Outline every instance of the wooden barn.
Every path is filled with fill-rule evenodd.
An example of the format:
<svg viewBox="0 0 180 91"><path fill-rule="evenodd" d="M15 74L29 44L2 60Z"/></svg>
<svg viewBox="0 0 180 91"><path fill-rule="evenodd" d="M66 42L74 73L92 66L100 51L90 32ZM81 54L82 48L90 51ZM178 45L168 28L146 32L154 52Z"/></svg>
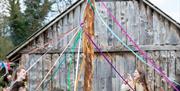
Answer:
<svg viewBox="0 0 180 91"><path fill-rule="evenodd" d="M107 11L103 6L102 1L121 24L124 29L128 34L136 43L140 48L146 52L148 56L155 60L155 63L161 66L161 67L170 79L175 80L176 74L180 74L180 24L174 20L147 0L95 0L95 8L99 13L103 17L101 17L105 22L119 37L123 42L131 48L136 53L140 55L140 53L133 45L126 35L125 35L106 11ZM40 83L46 75L57 59L61 55L62 56L58 61L58 63L65 60L61 67L53 79L49 80L52 76L54 69L57 68L58 64L54 68L45 80L38 91L68 91L68 70L69 64L73 64L70 71L71 90L75 89L74 88L74 83L75 79L78 50L76 47L74 52L71 51L72 42L68 47L62 55L63 50L69 42L75 33L79 29L76 29L82 22L84 17L83 16L86 11L87 3L83 0L79 0L72 5L50 22L36 32L23 43L8 54L7 57L10 61L15 62L26 67L27 69L32 65L38 60L37 64L34 65L28 72L28 80L27 84L29 91L35 91L35 89ZM167 91L172 91L172 87L168 83L163 81L161 76L152 68L140 61L140 59L118 41L118 39L112 35L113 34L107 30L109 30L101 21L95 12L94 19L94 35L93 39L98 46L106 56L110 59L112 63L120 74L124 77L129 73L132 75L134 71L137 67L142 69L146 72L146 76L148 87L151 91L159 91L160 87L162 87ZM120 91L121 86L123 81L114 70L111 65L107 62L105 60L94 47L94 52L92 82L92 91ZM82 71L78 83L77 91L84 91L85 75L85 67L81 66L82 60L85 53L83 53L83 48L81 47L79 67L78 70L82 67ZM64 34L69 33L69 35L62 37ZM70 34L69 31L75 29ZM69 61L72 57L72 63ZM45 45L47 47L40 48Z"/></svg>

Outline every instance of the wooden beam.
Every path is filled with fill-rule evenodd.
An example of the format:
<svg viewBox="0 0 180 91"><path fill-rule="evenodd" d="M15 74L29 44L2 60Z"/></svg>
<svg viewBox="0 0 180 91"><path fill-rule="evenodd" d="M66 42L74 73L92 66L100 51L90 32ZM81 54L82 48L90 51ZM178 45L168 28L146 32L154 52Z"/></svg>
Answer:
<svg viewBox="0 0 180 91"><path fill-rule="evenodd" d="M163 45L165 46L157 45L144 45L140 46L141 49L145 51L180 51L180 45L174 45L176 46L170 45ZM106 47L106 49L102 49L102 52L109 52L113 53L120 52L130 52L129 50L123 47L122 48L118 47ZM54 49L49 51L49 52L46 53L51 54L61 53L64 48L57 48L59 49ZM48 50L44 49L43 50L39 50L35 52L32 53L34 54L43 54ZM20 54L26 54L30 52L30 50L24 50L20 51ZM66 50L65 53L71 53L70 48ZM134 50L132 51L138 51L136 50L131 46L128 46L132 49ZM77 49L75 49L75 52L77 52ZM95 49L94 52L97 52ZM81 51L82 53L82 50Z"/></svg>

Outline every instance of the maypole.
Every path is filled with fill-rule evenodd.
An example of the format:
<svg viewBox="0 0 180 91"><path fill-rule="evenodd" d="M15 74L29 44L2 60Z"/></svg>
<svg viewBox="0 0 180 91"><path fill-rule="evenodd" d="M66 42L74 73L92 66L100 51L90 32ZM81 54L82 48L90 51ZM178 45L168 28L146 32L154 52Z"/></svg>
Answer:
<svg viewBox="0 0 180 91"><path fill-rule="evenodd" d="M89 43L87 36L86 37L85 33L83 33L83 54L84 52L83 60L85 63L85 69L84 84L84 91L92 91L92 79L93 81L92 77L93 79L93 65L94 53L94 49L92 44L91 43L90 41ZM94 36L94 13L89 4L88 3L85 9L84 18L84 24L83 28L84 32L88 33L92 39ZM95 1L93 0L89 0L91 1L93 6L94 6Z"/></svg>

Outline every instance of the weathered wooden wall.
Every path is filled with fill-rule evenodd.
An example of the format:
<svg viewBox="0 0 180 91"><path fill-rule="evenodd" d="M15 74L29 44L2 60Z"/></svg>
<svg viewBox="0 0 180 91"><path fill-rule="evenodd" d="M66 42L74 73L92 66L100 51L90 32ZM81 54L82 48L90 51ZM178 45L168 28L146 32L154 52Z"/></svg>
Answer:
<svg viewBox="0 0 180 91"><path fill-rule="evenodd" d="M155 60L157 64L161 65L167 74L171 79L175 78L176 73L180 71L180 29L159 14L144 3L133 0L134 1L128 0L130 1L105 1L106 4L122 25L125 29L140 47L144 50ZM34 91L35 87L38 85L45 75L49 70L63 49L67 44L73 34L69 35L59 42L57 38L58 36L79 25L82 20L83 11L85 7L85 3L83 3L57 21L43 33L37 37L21 51L21 59L20 63L28 68L32 64L41 56L43 55L48 48L43 49L42 51L38 51L30 54L27 52L31 49L39 47L48 42L55 39L55 45L52 50L42 57L41 61L34 67L28 73L29 78L28 83L29 91ZM121 74L121 75L125 75L128 73L133 74L136 67L140 67L144 68L147 78L148 86L151 91L159 91L159 87L163 87L166 91L170 91L172 90L167 83L162 82L159 75L151 68L147 66L141 62L129 51L122 46L120 42L108 32L106 27L95 16L95 41L104 52L108 51L111 56L112 62ZM120 91L122 81L115 72L105 60L101 56L96 54L96 57L94 63L94 70L93 91ZM70 53L68 53L69 49L63 56L61 62L64 56L66 60L61 69L55 77L55 80L49 82L46 88L44 83L40 90L47 91L54 91L53 88L59 88L65 91L67 90L67 66L69 62ZM107 16L106 10L102 8L102 4L100 2L96 2L96 7L100 12L106 22L123 41L134 49L131 44L108 15ZM73 62L73 69L71 73L72 89L74 82L75 66L76 62L74 57ZM79 84L78 91L83 91L83 76L82 74Z"/></svg>

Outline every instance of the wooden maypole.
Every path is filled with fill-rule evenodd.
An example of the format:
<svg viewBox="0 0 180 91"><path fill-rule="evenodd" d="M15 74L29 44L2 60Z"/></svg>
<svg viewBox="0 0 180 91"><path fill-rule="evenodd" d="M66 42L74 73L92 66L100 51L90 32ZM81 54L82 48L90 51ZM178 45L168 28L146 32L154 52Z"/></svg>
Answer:
<svg viewBox="0 0 180 91"><path fill-rule="evenodd" d="M93 75L93 65L94 53L94 49L92 43L88 41L88 39L86 35L85 34L84 32L83 34L83 54L84 52L83 60L85 63L85 69L84 84L84 91L92 91L92 87ZM86 8L85 9L84 21L84 25L83 30L90 35L91 38L95 37L94 36L94 13L92 9L91 8L90 4L87 4ZM94 6L95 1L94 0L90 0L93 6Z"/></svg>

